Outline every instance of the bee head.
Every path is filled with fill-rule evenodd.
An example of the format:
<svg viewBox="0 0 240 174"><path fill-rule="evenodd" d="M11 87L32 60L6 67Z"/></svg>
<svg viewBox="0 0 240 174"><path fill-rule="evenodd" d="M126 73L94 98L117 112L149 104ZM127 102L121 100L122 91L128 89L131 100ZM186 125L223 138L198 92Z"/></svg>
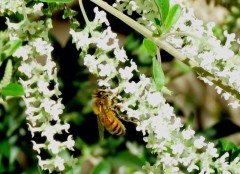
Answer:
<svg viewBox="0 0 240 174"><path fill-rule="evenodd" d="M107 98L112 94L111 91L110 91L105 87L103 88L97 89L97 91L92 95L95 97L105 99Z"/></svg>

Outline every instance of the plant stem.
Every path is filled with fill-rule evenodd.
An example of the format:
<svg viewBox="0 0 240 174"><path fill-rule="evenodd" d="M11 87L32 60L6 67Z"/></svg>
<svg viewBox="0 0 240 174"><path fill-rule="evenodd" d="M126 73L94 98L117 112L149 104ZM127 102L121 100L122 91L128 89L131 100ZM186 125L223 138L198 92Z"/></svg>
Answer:
<svg viewBox="0 0 240 174"><path fill-rule="evenodd" d="M161 65L161 58L160 49L158 47L157 52L157 59L160 65Z"/></svg>
<svg viewBox="0 0 240 174"><path fill-rule="evenodd" d="M192 60L185 56L179 51L165 41L160 38L162 37L153 37L153 33L148 29L143 26L134 20L124 14L111 6L105 2L101 0L91 0L91 1L99 6L119 19L147 38L151 40L157 44L161 49L163 49L176 58L182 62L186 64L192 68L199 76L207 78L209 80L216 85L220 87L227 92L231 93L233 95L239 100L240 100L240 96L239 92L235 89L229 86L218 78L214 76L214 75L200 67L198 63Z"/></svg>
<svg viewBox="0 0 240 174"><path fill-rule="evenodd" d="M78 0L79 2L80 9L84 19L87 25L90 23L85 10L83 6L82 0Z"/></svg>

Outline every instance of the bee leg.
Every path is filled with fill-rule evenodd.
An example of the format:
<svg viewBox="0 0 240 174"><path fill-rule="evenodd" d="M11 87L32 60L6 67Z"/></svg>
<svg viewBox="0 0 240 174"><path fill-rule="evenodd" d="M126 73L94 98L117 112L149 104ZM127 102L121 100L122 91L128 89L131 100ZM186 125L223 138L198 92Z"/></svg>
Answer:
<svg viewBox="0 0 240 174"><path fill-rule="evenodd" d="M124 116L122 115L117 115L119 118L127 122L137 123L140 122L137 118L133 117Z"/></svg>

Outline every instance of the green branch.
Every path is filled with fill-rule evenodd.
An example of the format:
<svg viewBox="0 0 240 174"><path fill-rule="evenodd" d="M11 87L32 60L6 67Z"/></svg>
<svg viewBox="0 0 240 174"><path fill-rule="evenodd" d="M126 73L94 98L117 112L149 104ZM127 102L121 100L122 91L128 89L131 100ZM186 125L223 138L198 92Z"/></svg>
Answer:
<svg viewBox="0 0 240 174"><path fill-rule="evenodd" d="M229 86L209 72L200 67L198 63L192 60L185 56L180 52L168 43L160 38L158 37L153 37L153 33L149 30L134 20L124 14L111 6L105 2L101 0L90 0L94 3L113 15L124 22L125 23L144 36L149 39L156 43L161 49L163 49L176 58L182 62L189 66L198 74L202 77L204 77L227 92L231 93L233 95L239 100L240 100L240 95L237 90L234 89Z"/></svg>

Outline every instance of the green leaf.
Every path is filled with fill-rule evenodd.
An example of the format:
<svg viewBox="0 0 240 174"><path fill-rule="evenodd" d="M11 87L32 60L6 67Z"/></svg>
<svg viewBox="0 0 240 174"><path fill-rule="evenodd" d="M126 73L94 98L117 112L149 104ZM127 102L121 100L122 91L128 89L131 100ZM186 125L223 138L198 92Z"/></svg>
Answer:
<svg viewBox="0 0 240 174"><path fill-rule="evenodd" d="M12 164L14 163L18 156L20 151L19 147L15 146L12 146L10 150L10 152L9 163Z"/></svg>
<svg viewBox="0 0 240 174"><path fill-rule="evenodd" d="M238 147L233 143L229 141L224 139L221 139L217 142L216 147L218 150L218 154L221 156L225 154L227 152L229 154L228 161L229 162L233 161L236 157L240 157L240 147Z"/></svg>
<svg viewBox="0 0 240 174"><path fill-rule="evenodd" d="M12 41L8 41L6 45L4 45L4 47L2 49L2 58L4 59L10 56L22 45L22 41L20 40L10 40Z"/></svg>
<svg viewBox="0 0 240 174"><path fill-rule="evenodd" d="M128 151L121 151L123 152L119 152L113 159L112 157L112 161L115 167L116 166L124 166L135 169L141 169L141 168L145 163L145 161L137 156L132 154Z"/></svg>
<svg viewBox="0 0 240 174"><path fill-rule="evenodd" d="M79 13L76 11L71 9L67 9L64 11L63 18L63 19L67 19L66 18L75 16Z"/></svg>
<svg viewBox="0 0 240 174"><path fill-rule="evenodd" d="M160 10L162 23L164 23L168 15L169 9L169 0L155 0L156 3L159 9Z"/></svg>
<svg viewBox="0 0 240 174"><path fill-rule="evenodd" d="M43 2L54 3L52 2L60 3L69 3L73 1L74 0L41 0L39 1Z"/></svg>
<svg viewBox="0 0 240 174"><path fill-rule="evenodd" d="M174 68L180 72L181 74L185 74L190 72L191 70L191 68L185 64L179 61L174 61Z"/></svg>
<svg viewBox="0 0 240 174"><path fill-rule="evenodd" d="M163 87L165 83L165 79L163 71L160 64L159 63L156 59L155 56L152 60L152 62L153 76L156 86L157 90L161 90Z"/></svg>
<svg viewBox="0 0 240 174"><path fill-rule="evenodd" d="M141 40L139 35L131 33L127 38L124 44L124 48L128 51L136 50L141 44L142 42L142 40Z"/></svg>
<svg viewBox="0 0 240 174"><path fill-rule="evenodd" d="M172 26L174 24L177 22L182 13L182 9L180 5L176 4L170 9L170 10L166 19L165 24L165 31L168 31Z"/></svg>
<svg viewBox="0 0 240 174"><path fill-rule="evenodd" d="M106 160L102 160L93 170L91 174L111 174L112 167L110 162Z"/></svg>
<svg viewBox="0 0 240 174"><path fill-rule="evenodd" d="M232 150L236 148L237 148L235 144L231 142L224 139L221 139L221 141L220 139L218 143L221 148L222 151L227 152Z"/></svg>
<svg viewBox="0 0 240 174"><path fill-rule="evenodd" d="M144 39L143 42L143 44L148 52L150 56L155 56L157 51L157 45L156 47L155 43L148 39Z"/></svg>
<svg viewBox="0 0 240 174"><path fill-rule="evenodd" d="M24 89L20 84L14 83L12 83L10 84L5 87L0 91L2 95L7 96L13 96L15 97L24 95Z"/></svg>
<svg viewBox="0 0 240 174"><path fill-rule="evenodd" d="M153 36L159 37L162 33L161 22L158 18L154 18L153 23L154 23L156 28L158 32L153 34Z"/></svg>
<svg viewBox="0 0 240 174"><path fill-rule="evenodd" d="M140 64L145 65L150 65L152 62L151 57L152 57L154 56L150 56L149 53L146 48L142 43L141 46L137 47L139 48L133 51L133 55L136 55Z"/></svg>
<svg viewBox="0 0 240 174"><path fill-rule="evenodd" d="M0 154L7 158L11 157L10 156L10 149L11 145L9 144L8 140L1 140L0 145Z"/></svg>
<svg viewBox="0 0 240 174"><path fill-rule="evenodd" d="M8 85L11 81L13 68L11 59L8 59L8 60L5 70L2 80L0 82L0 90L4 87Z"/></svg>

